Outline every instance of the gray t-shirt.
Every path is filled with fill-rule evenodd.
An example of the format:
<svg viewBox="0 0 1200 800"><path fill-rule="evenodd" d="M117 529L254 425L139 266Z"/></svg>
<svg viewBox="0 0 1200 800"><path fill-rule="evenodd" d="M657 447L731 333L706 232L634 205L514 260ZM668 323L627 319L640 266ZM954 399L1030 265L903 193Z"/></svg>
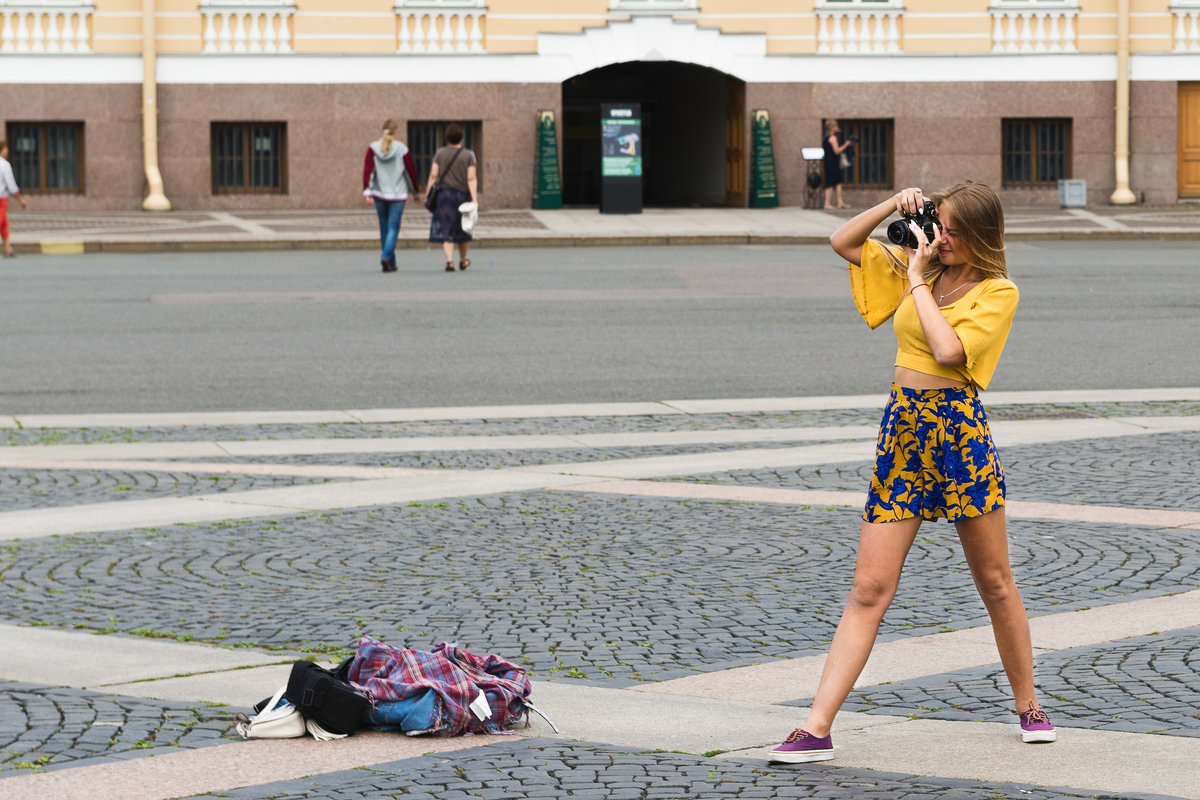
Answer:
<svg viewBox="0 0 1200 800"><path fill-rule="evenodd" d="M438 165L438 183L444 187L464 191L469 191L467 180L468 168L477 164L475 153L469 149L450 146L446 146L439 149L434 156L434 163ZM460 154L455 159L455 152Z"/></svg>

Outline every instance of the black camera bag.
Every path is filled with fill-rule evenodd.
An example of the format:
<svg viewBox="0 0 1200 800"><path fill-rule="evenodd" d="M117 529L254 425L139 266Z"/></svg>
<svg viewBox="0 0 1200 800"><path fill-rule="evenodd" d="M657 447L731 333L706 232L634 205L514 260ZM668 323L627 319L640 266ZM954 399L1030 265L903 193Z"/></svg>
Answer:
<svg viewBox="0 0 1200 800"><path fill-rule="evenodd" d="M338 734L353 734L361 725L369 705L369 700L344 679L345 671L341 666L333 671L308 661L296 661L293 665L284 696L293 704L306 719L311 719L330 732Z"/></svg>

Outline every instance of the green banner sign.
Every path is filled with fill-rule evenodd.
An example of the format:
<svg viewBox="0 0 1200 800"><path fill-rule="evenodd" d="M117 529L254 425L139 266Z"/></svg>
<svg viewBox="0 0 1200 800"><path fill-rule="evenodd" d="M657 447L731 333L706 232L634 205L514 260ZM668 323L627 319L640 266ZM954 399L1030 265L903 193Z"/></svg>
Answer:
<svg viewBox="0 0 1200 800"><path fill-rule="evenodd" d="M769 116L769 110L753 110L753 144L751 170L751 186L749 207L762 208L777 207L779 202Z"/></svg>
<svg viewBox="0 0 1200 800"><path fill-rule="evenodd" d="M539 110L538 115L532 205L533 209L558 209L563 207L554 110Z"/></svg>

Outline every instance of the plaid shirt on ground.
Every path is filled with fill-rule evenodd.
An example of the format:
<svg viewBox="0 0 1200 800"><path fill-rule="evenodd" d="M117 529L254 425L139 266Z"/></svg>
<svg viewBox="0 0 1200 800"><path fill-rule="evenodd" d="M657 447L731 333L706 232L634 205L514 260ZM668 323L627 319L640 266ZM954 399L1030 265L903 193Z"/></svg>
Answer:
<svg viewBox="0 0 1200 800"><path fill-rule="evenodd" d="M437 710L431 725L432 731L445 736L467 733L505 733L508 726L527 714L526 701L531 692L531 685L524 670L494 655L480 657L459 649L451 643L442 643L427 651L395 647L365 635L360 640L356 654L349 668L349 681L374 702L394 702L420 695L431 689L438 694ZM492 713L491 719L480 720L469 708L482 689Z"/></svg>

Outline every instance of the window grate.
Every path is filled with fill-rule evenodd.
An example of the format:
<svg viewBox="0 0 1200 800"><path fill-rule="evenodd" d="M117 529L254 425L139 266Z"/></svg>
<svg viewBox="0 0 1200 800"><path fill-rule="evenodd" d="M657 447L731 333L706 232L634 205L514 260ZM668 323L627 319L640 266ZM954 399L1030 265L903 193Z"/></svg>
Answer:
<svg viewBox="0 0 1200 800"><path fill-rule="evenodd" d="M892 165L893 121L889 119L870 120L839 120L840 131L845 137L856 136L858 140L854 147L854 158L850 169L843 175L845 187L856 189L890 189L892 185Z"/></svg>
<svg viewBox="0 0 1200 800"><path fill-rule="evenodd" d="M1006 188L1055 188L1058 181L1070 178L1070 161L1071 119L1004 119L1002 123L1002 185Z"/></svg>
<svg viewBox="0 0 1200 800"><path fill-rule="evenodd" d="M18 184L25 194L84 194L83 143L83 122L12 122L7 125L6 133L10 152L9 158Z"/></svg>
<svg viewBox="0 0 1200 800"><path fill-rule="evenodd" d="M212 190L214 194L287 194L286 146L286 122L213 122L211 126L212 166Z"/></svg>
<svg viewBox="0 0 1200 800"><path fill-rule="evenodd" d="M453 121L409 121L407 129L408 137L406 143L413 157L419 184L424 188L427 184L434 155L445 143L445 130ZM483 160L481 149L482 139L482 121L457 122L464 130L463 147L472 150L476 155L477 163L482 164ZM477 188L482 188L482 170L477 170Z"/></svg>

